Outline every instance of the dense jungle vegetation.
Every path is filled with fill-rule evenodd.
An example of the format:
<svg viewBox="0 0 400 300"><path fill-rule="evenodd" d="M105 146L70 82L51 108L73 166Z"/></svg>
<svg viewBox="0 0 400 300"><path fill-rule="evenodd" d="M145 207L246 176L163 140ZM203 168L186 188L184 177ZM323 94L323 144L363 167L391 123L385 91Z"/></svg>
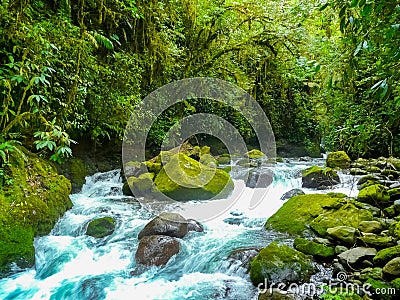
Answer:
<svg viewBox="0 0 400 300"><path fill-rule="evenodd" d="M169 82L188 77L215 77L235 83L250 93L259 103L269 118L277 139L306 145L310 152L319 153L320 142L326 150L345 150L353 157L400 155L400 0L266 0L262 1L228 0L2 0L0 7L0 154L2 167L7 166L8 156L18 142L29 146L59 162L64 158L72 155L70 146L77 141L90 139L98 145L107 140L120 141L131 110L147 94ZM251 140L252 133L246 121L239 113L221 104L204 100L182 102L165 112L153 127L149 139L149 146L159 146L167 130L182 117L197 112L206 112L220 115L232 123L246 139Z"/></svg>

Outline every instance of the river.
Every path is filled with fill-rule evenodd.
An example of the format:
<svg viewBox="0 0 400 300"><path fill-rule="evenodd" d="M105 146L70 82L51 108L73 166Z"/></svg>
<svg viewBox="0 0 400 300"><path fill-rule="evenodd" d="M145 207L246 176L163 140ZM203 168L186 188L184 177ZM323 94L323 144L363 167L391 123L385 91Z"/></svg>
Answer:
<svg viewBox="0 0 400 300"><path fill-rule="evenodd" d="M244 186L244 181L239 178L246 170L238 167L231 172L235 185L235 190L241 191L234 205L218 216L203 223L205 229L204 233L191 232L182 240L180 252L163 267L153 267L138 275L132 276L130 272L136 269L134 256L138 243L137 234L155 216L133 197L122 196L122 184L119 170L96 174L87 178L81 192L70 196L75 206L61 218L49 235L35 238L36 266L0 280L0 299L75 299L79 300L90 299L190 299L194 300L209 299L225 299L240 300L257 299L257 290L251 283L245 268L241 267L241 262L229 257L232 251L245 248L261 248L275 240L290 244L292 242L288 237L263 229L266 220L285 203L280 198L283 193L292 189L301 187L301 177L299 171L311 165L321 165L325 162L321 159L305 162L292 159L284 163L278 163L274 168L274 180L260 204L254 209L250 208L248 202L255 190ZM85 235L86 226L90 220L111 215L116 221L116 228L113 234L103 239L96 239ZM306 193L335 191L353 195L357 193L352 176L340 174L342 182L332 190L322 191L303 189ZM178 212L187 217L202 204L197 201L191 201L184 204L167 206L165 210Z"/></svg>

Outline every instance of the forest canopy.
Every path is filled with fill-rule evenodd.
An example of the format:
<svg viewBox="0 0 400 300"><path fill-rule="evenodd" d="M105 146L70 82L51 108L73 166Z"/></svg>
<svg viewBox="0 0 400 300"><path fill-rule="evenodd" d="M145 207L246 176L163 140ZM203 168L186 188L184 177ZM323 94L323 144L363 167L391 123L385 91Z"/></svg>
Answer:
<svg viewBox="0 0 400 300"><path fill-rule="evenodd" d="M0 7L0 143L19 141L47 154L56 162L72 155L70 148L74 142L90 138L97 145L107 140L120 141L131 111L137 103L152 91L175 80L193 77L213 77L235 83L253 96L261 106L269 118L277 140L306 145L310 153L319 154L321 145L327 150L345 150L353 157L400 155L400 86L400 1L396 0L331 0L325 1L285 0L267 1L177 0L76 0L41 1L37 0L2 0ZM166 111L154 125L148 139L150 147L159 147L168 129L183 117L198 112L217 114L232 123L247 140L251 140L253 133L245 119L237 112L215 102L200 99L182 102Z"/></svg>

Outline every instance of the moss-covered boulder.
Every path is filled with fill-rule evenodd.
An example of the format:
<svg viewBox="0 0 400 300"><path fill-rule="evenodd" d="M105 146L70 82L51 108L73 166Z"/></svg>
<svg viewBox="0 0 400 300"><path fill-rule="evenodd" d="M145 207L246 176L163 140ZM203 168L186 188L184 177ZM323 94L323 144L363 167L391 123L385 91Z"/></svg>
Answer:
<svg viewBox="0 0 400 300"><path fill-rule="evenodd" d="M314 271L312 264L312 260L304 254L287 246L281 246L274 242L261 250L251 263L250 268L250 276L252 283L256 286L260 283L265 282L265 278L268 283L299 282L305 281Z"/></svg>
<svg viewBox="0 0 400 300"><path fill-rule="evenodd" d="M172 156L169 161L158 174L154 182L158 190L164 194L176 200L186 200L199 199L197 200L209 199L214 197L221 198L225 198L232 192L234 185L228 173L218 169L208 167L182 153L179 153Z"/></svg>
<svg viewBox="0 0 400 300"><path fill-rule="evenodd" d="M385 265L383 268L383 270L384 274L395 277L399 277L400 275L400 257L395 257L387 263Z"/></svg>
<svg viewBox="0 0 400 300"><path fill-rule="evenodd" d="M340 179L337 173L333 169L329 168L322 168L317 166L313 166L302 171L302 187L309 188L323 189L340 183Z"/></svg>
<svg viewBox="0 0 400 300"><path fill-rule="evenodd" d="M366 187L361 190L358 195L357 200L361 202L367 203L376 206L381 207L381 208L390 206L390 196L387 191L385 187L385 186L378 184L374 184Z"/></svg>
<svg viewBox="0 0 400 300"><path fill-rule="evenodd" d="M216 168L218 165L218 161L210 154L205 154L201 156L199 162L202 164L212 168Z"/></svg>
<svg viewBox="0 0 400 300"><path fill-rule="evenodd" d="M220 155L217 159L218 163L221 164L230 164L231 162L231 158L230 154L222 154L224 155Z"/></svg>
<svg viewBox="0 0 400 300"><path fill-rule="evenodd" d="M338 205L338 204L341 199L322 194L309 194L305 195L301 195L290 198L274 215L269 218L265 225L267 229L271 228L277 231L289 233L289 234L300 235L307 229L309 224L317 217L324 212L328 211L330 207Z"/></svg>
<svg viewBox="0 0 400 300"><path fill-rule="evenodd" d="M357 202L350 200L346 201L342 199L342 202L338 202L336 207L331 207L331 209L328 209L317 216L314 220L310 222L310 227L321 236L325 236L328 228L340 226L347 226L357 228L362 221L369 221L373 219L372 212L363 208L359 206Z"/></svg>
<svg viewBox="0 0 400 300"><path fill-rule="evenodd" d="M112 234L114 232L115 228L115 222L113 218L109 217L105 217L97 219L96 219L89 222L86 232L86 236L87 235L97 238L102 238Z"/></svg>
<svg viewBox="0 0 400 300"><path fill-rule="evenodd" d="M382 224L378 221L372 220L374 221L364 221L360 222L358 229L362 232L367 233L380 233L383 229Z"/></svg>
<svg viewBox="0 0 400 300"><path fill-rule="evenodd" d="M296 238L294 241L294 248L299 251L303 253L308 255L312 255L318 258L327 258L332 257L335 255L335 251L333 247L328 246L308 240L304 238Z"/></svg>
<svg viewBox="0 0 400 300"><path fill-rule="evenodd" d="M326 164L327 167L331 168L348 169L350 166L351 160L345 151L337 151L336 152L332 152L327 155Z"/></svg>
<svg viewBox="0 0 400 300"><path fill-rule="evenodd" d="M383 267L386 263L393 259L393 258L400 257L400 245L396 245L398 246L395 246L383 249L379 251L373 259L373 261L375 265Z"/></svg>
<svg viewBox="0 0 400 300"><path fill-rule="evenodd" d="M392 300L397 299L395 294L389 293L390 289L392 288L391 285L384 281L378 280L371 278L369 278L365 283L369 285L369 289L368 290L372 295L370 296L374 297L371 299L384 300Z"/></svg>
<svg viewBox="0 0 400 300"><path fill-rule="evenodd" d="M326 232L329 237L333 239L344 243L348 245L353 245L355 242L356 234L356 230L354 227L346 226L335 226L337 227L333 227L327 228Z"/></svg>
<svg viewBox="0 0 400 300"><path fill-rule="evenodd" d="M400 240L400 222L396 222L392 224L391 224L389 228L389 234L397 240Z"/></svg>
<svg viewBox="0 0 400 300"><path fill-rule="evenodd" d="M25 152L26 160L16 152L10 154L10 162L11 166L6 170L13 181L10 185L1 187L0 192L0 275L9 272L9 263L16 262L18 266L23 267L33 266L34 261L34 253L33 240L34 236L41 236L49 233L57 221L66 211L72 207L72 203L69 198L69 194L71 190L71 183L64 176L58 175L56 168L49 162L29 152L25 149L21 147L21 151Z"/></svg>
<svg viewBox="0 0 400 300"><path fill-rule="evenodd" d="M144 173L140 175L138 176L140 177L135 177L133 176L128 178L126 184L123 188L123 193L126 195L131 195L130 193L135 196L142 196L147 195L151 193L153 188L153 183L154 173ZM126 190L125 191L127 185L128 186L130 191Z"/></svg>
<svg viewBox="0 0 400 300"><path fill-rule="evenodd" d="M357 238L364 244L369 247L384 248L390 247L395 245L395 240L393 237L389 236L383 236L377 235L373 233L365 233L361 237Z"/></svg>
<svg viewBox="0 0 400 300"><path fill-rule="evenodd" d="M252 149L254 150L251 150L245 153L245 157L249 158L250 159L257 159L261 158L266 157L264 153L261 151L256 149Z"/></svg>

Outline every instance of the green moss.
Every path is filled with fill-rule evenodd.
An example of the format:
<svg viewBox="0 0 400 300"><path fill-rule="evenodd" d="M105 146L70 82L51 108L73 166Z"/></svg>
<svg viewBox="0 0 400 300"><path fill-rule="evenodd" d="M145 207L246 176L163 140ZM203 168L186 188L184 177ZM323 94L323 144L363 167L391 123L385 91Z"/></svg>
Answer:
<svg viewBox="0 0 400 300"><path fill-rule="evenodd" d="M290 198L274 215L270 217L265 225L266 228L271 228L278 231L298 235L302 234L310 222L327 210L327 208L337 203L340 199L321 194L308 194L306 195L301 195Z"/></svg>
<svg viewBox="0 0 400 300"><path fill-rule="evenodd" d="M225 172L221 170L207 167L201 164L197 161L181 153L171 156L170 160L159 173L154 181L159 191L172 198L178 200L205 199L209 199L216 196L223 198L229 195L229 194L233 189L233 183L229 175ZM202 176L198 176L201 172ZM172 177L171 179L168 174Z"/></svg>
<svg viewBox="0 0 400 300"><path fill-rule="evenodd" d="M397 291L398 294L400 291L400 278L397 278L391 281L391 286L395 288Z"/></svg>
<svg viewBox="0 0 400 300"><path fill-rule="evenodd" d="M296 281L300 281L313 272L312 261L306 255L287 246L279 246L275 241L261 250L251 263L250 268L250 279L256 287L259 283L263 283L266 278L269 283L286 281L291 282Z"/></svg>
<svg viewBox="0 0 400 300"><path fill-rule="evenodd" d="M347 196L347 195L343 193L334 192L330 192L325 195L327 195L334 198L346 198Z"/></svg>
<svg viewBox="0 0 400 300"><path fill-rule="evenodd" d="M382 291L389 291L392 287L388 283L370 278L365 282L370 285L370 287L369 291L372 292L375 298L373 299L385 300L389 300L394 299L395 295L385 294L387 293L382 293Z"/></svg>
<svg viewBox="0 0 400 300"><path fill-rule="evenodd" d="M395 246L380 250L373 259L374 264L379 266L383 266L388 262L394 258L399 257L400 257L400 245L396 245L398 246Z"/></svg>
<svg viewBox="0 0 400 300"><path fill-rule="evenodd" d="M201 156L199 161L203 164L210 167L214 167L218 166L218 162L212 155L208 154L205 154Z"/></svg>
<svg viewBox="0 0 400 300"><path fill-rule="evenodd" d="M348 169L350 166L351 160L345 151L338 151L336 152L332 152L328 154L326 161L326 166L332 168Z"/></svg>
<svg viewBox="0 0 400 300"><path fill-rule="evenodd" d="M155 163L150 161L146 161L145 164L147 168L150 173L158 174L161 171L162 167L161 163Z"/></svg>
<svg viewBox="0 0 400 300"><path fill-rule="evenodd" d="M70 172L71 176L70 181L71 179L72 188L75 190L79 190L85 182L85 178L88 173L86 167L84 163L81 159L75 158L70 160Z"/></svg>
<svg viewBox="0 0 400 300"><path fill-rule="evenodd" d="M21 264L32 265L34 256L33 243L33 237L48 234L58 220L66 211L72 207L72 203L69 198L69 194L71 190L71 184L64 176L58 175L55 167L48 162L29 152L25 149L21 148L28 158L26 162L19 156L11 157L11 165L10 169L13 179L13 184L0 190L0 200L1 204L0 215L0 267L3 266L3 270L7 269L6 264L12 261L21 262Z"/></svg>
<svg viewBox="0 0 400 300"><path fill-rule="evenodd" d="M318 215L315 219L310 222L310 227L320 235L325 237L327 228L339 226L347 226L351 227L358 228L360 221L369 221L373 219L372 213L370 211L358 208L355 204L350 201L346 202L342 202L339 208L334 209L330 209L325 211Z"/></svg>
<svg viewBox="0 0 400 300"><path fill-rule="evenodd" d="M248 151L245 155L245 157L248 157L250 159L256 159L265 157L265 155L262 151L255 149Z"/></svg>
<svg viewBox="0 0 400 300"><path fill-rule="evenodd" d="M389 227L389 231L390 235L396 239L396 240L400 240L400 222L396 222L394 223Z"/></svg>
<svg viewBox="0 0 400 300"><path fill-rule="evenodd" d="M89 223L85 234L96 238L102 238L109 235L113 233L115 228L115 222L113 218L109 217L103 217L105 218L100 218L92 221Z"/></svg>
<svg viewBox="0 0 400 300"><path fill-rule="evenodd" d="M230 164L231 160L231 158L230 157L226 157L220 156L217 160L219 164Z"/></svg>
<svg viewBox="0 0 400 300"><path fill-rule="evenodd" d="M294 241L294 248L299 251L305 254L312 255L320 258L324 258L333 257L335 254L334 248L321 244L302 238L296 238Z"/></svg>
<svg viewBox="0 0 400 300"><path fill-rule="evenodd" d="M383 185L378 184L374 184L366 187L362 189L359 193L357 197L358 201L381 207L387 207L390 202L390 197L386 189Z"/></svg>

